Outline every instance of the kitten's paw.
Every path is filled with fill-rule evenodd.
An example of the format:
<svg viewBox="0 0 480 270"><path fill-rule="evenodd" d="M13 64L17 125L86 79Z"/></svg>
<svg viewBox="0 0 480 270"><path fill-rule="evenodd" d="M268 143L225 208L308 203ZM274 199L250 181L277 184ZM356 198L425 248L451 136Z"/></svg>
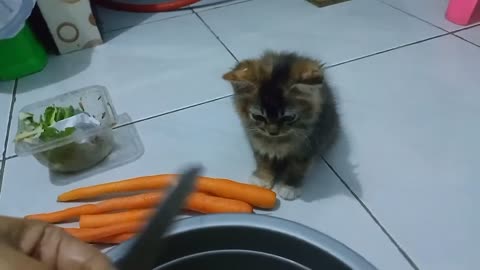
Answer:
<svg viewBox="0 0 480 270"><path fill-rule="evenodd" d="M280 183L276 185L274 189L277 194L282 198L286 200L293 200L298 198L301 194L301 190L302 189L291 186L284 184Z"/></svg>
<svg viewBox="0 0 480 270"><path fill-rule="evenodd" d="M250 183L258 186L270 189L273 187L273 181L271 180L265 180L260 178L255 175L251 175L249 180Z"/></svg>

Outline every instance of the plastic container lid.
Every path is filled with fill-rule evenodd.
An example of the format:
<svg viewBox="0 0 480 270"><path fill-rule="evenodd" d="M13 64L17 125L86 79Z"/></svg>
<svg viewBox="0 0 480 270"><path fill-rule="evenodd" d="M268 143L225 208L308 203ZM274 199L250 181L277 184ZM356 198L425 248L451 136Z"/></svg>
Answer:
<svg viewBox="0 0 480 270"><path fill-rule="evenodd" d="M15 145L15 151L17 155L22 156L34 154L43 152L75 142L78 142L104 132L110 131L117 122L117 113L112 105L110 96L106 88L102 86L90 86L84 88L25 106L20 111L20 113L29 113L33 114L36 121L43 114L46 108L53 105L63 107L73 106L74 108L78 108L91 115L100 122L100 126L86 130L77 129L69 136L44 142L36 143L32 144L24 141L17 142ZM23 122L19 120L17 134L23 133L24 129Z"/></svg>

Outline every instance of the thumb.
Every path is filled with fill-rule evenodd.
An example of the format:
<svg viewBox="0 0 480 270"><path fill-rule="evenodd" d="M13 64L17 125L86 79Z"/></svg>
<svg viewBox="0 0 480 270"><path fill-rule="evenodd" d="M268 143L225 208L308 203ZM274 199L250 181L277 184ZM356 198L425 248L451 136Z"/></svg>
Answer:
<svg viewBox="0 0 480 270"><path fill-rule="evenodd" d="M107 257L97 249L71 236L62 229L58 227L37 221L1 217L0 224L0 239L7 239L11 246L54 269L63 270L74 270L78 269L87 270L87 269L110 270L114 269Z"/></svg>

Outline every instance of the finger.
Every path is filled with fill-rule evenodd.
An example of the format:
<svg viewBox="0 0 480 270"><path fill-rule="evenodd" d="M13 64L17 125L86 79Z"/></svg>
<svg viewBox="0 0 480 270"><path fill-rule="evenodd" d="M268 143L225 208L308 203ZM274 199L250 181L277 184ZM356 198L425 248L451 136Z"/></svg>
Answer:
<svg viewBox="0 0 480 270"><path fill-rule="evenodd" d="M61 229L53 226L46 226L41 243L46 248L41 248L40 252L36 252L39 259L46 262L50 265L55 265L60 270L74 270L78 269L85 270L95 269L102 270L111 270L113 268L110 262L104 254L94 247L88 244L84 243L68 234Z"/></svg>
<svg viewBox="0 0 480 270"><path fill-rule="evenodd" d="M0 242L4 242L12 247L25 253L30 254L36 244L41 238L44 230L47 224L39 221L29 220L0 216Z"/></svg>
<svg viewBox="0 0 480 270"><path fill-rule="evenodd" d="M46 270L50 269L48 266L30 257L25 254L20 252L9 246L4 243L0 244L0 269L31 269Z"/></svg>
<svg viewBox="0 0 480 270"><path fill-rule="evenodd" d="M61 228L38 221L8 218L2 217L0 221L0 238L7 239L11 246L38 260L43 262L49 267L61 270L62 269L96 269L100 270L113 269L107 257L95 248L76 239L65 232Z"/></svg>

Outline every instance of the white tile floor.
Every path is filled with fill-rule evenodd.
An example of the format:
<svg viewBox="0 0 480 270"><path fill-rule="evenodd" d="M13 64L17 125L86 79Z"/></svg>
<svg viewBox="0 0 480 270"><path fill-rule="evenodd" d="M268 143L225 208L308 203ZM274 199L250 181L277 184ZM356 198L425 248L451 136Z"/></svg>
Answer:
<svg viewBox="0 0 480 270"><path fill-rule="evenodd" d="M328 65L335 64L396 47L445 33L439 29L420 21L375 0L357 0L319 9L313 8L311 4L305 1L277 0L264 0L260 1L251 1L218 9L213 9L198 13L238 59L257 56L260 48L269 48L281 50L296 50L320 58ZM269 8L276 12L268 12Z"/></svg>
<svg viewBox="0 0 480 270"><path fill-rule="evenodd" d="M452 36L446 36L333 68L330 71L333 82L337 87L344 124L342 139L328 159L330 163L412 258L420 269L469 269L473 267L478 250L477 244L480 240L480 234L476 232L480 222L474 206L480 202L476 194L480 189L480 182L476 180L476 167L480 145L477 140L480 136L480 126L474 124L480 114L478 81L474 79L478 72L476 68L480 60L480 48Z"/></svg>
<svg viewBox="0 0 480 270"><path fill-rule="evenodd" d="M322 59L329 65L328 74L338 96L343 125L341 140L326 158L333 170L323 163L318 164L310 176L304 196L295 202L282 201L279 209L268 214L293 220L323 231L351 247L381 269L476 269L480 221L474 207L480 203L479 184L475 177L480 146L478 71L480 48L456 36L480 45L480 26L454 33L446 32L463 29L442 19L448 1L383 0L356 0L320 9L300 0L251 0L200 8L194 13L190 10L167 14L125 14L102 10L101 15L108 42L100 47L63 56L52 57L46 69L41 73L19 80L13 118L21 107L37 100L88 85L100 84L108 87L118 111L130 113L144 145L146 154L134 162L69 183L56 181L49 172L32 158L10 158L6 162L0 199L0 214L20 216L28 213L53 210L63 207L54 201L55 195L69 188L141 175L174 171L185 162L200 161L208 168L208 175L246 180L254 165L248 147L230 103L230 87L219 78L238 59L257 55L265 48L297 50ZM10 95L0 90L0 146L5 140ZM5 156L11 157L14 153L11 144ZM20 193L29 197L29 201L17 199ZM10 88L11 84L2 83L0 89ZM17 130L13 124L11 134Z"/></svg>

